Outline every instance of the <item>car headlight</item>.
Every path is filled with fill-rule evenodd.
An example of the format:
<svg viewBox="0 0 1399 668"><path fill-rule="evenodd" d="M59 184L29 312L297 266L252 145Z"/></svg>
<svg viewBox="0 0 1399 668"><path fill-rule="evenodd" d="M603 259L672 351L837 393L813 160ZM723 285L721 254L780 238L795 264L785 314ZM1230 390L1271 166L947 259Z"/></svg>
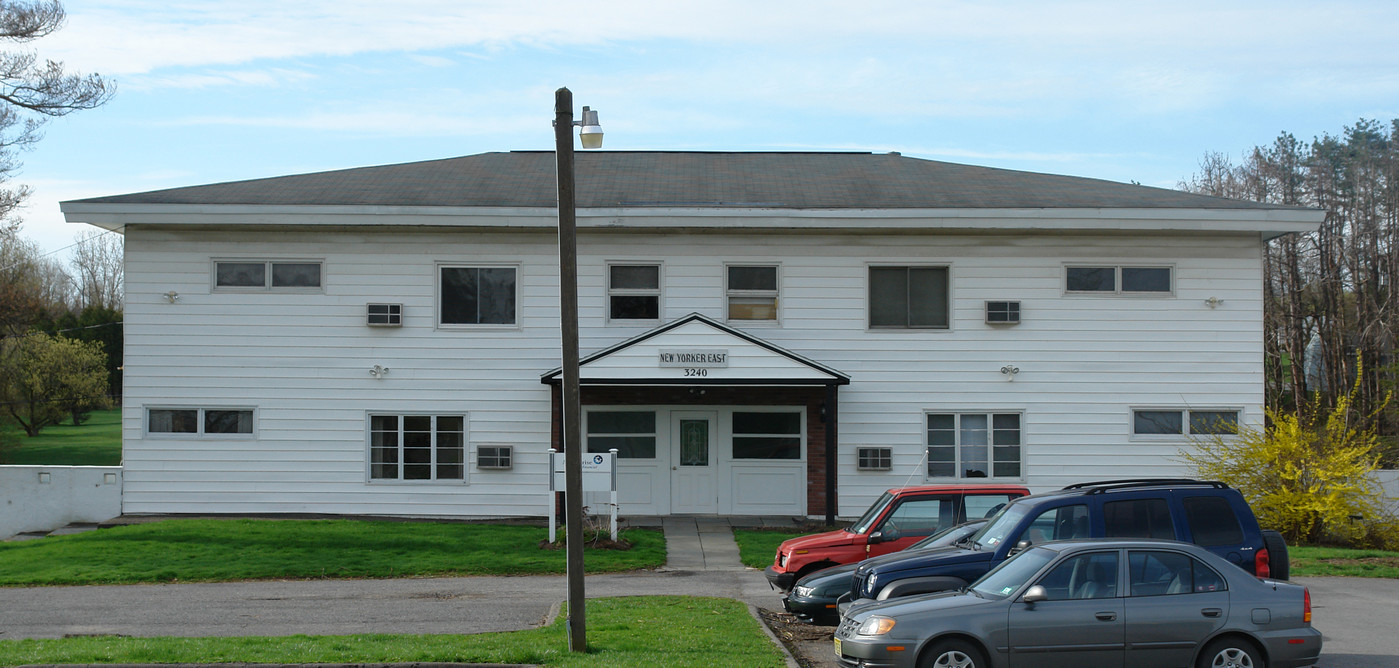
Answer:
<svg viewBox="0 0 1399 668"><path fill-rule="evenodd" d="M857 634L861 635L872 636L882 635L886 634L894 628L896 621L891 618L876 615L869 618L858 628Z"/></svg>
<svg viewBox="0 0 1399 668"><path fill-rule="evenodd" d="M878 575L871 573L866 579L864 583L864 591L872 596L877 590Z"/></svg>
<svg viewBox="0 0 1399 668"><path fill-rule="evenodd" d="M793 589L795 595L803 597L810 597L814 592L814 588L806 586L798 586Z"/></svg>
<svg viewBox="0 0 1399 668"><path fill-rule="evenodd" d="M787 560L787 555L780 552L778 554L778 563L779 567L785 567Z"/></svg>

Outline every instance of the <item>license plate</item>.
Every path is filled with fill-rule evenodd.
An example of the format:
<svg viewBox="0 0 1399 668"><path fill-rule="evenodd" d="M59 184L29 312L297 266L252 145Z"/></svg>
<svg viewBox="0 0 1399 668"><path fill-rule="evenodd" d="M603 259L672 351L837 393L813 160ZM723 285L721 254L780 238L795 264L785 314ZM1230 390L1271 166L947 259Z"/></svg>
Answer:
<svg viewBox="0 0 1399 668"><path fill-rule="evenodd" d="M834 638L834 651L837 656L842 656L841 646L841 642L842 642L840 638Z"/></svg>

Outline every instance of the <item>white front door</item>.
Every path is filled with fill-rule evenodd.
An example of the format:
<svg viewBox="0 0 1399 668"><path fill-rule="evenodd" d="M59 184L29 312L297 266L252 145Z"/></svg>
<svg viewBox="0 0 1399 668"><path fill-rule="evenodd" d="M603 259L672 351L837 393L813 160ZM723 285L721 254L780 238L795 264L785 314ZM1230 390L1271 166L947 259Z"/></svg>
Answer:
<svg viewBox="0 0 1399 668"><path fill-rule="evenodd" d="M671 512L679 514L696 513L717 513L718 501L715 467L716 433L717 418L715 412L687 412L677 411L672 413L672 472L671 476L672 502Z"/></svg>

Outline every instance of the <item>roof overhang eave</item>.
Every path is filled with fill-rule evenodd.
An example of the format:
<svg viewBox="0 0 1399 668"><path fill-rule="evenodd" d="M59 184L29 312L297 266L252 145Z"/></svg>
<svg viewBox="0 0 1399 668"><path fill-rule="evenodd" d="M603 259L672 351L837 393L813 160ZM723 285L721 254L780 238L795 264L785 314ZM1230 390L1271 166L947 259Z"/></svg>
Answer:
<svg viewBox="0 0 1399 668"><path fill-rule="evenodd" d="M612 207L578 209L577 222L579 229L727 229L892 230L977 229L1254 232L1270 238L1286 234L1316 231L1325 218L1324 210L1304 208L931 208L909 209L817 209L713 207ZM106 203L71 201L60 204L67 221L116 229L128 224L199 226L391 226L395 225L518 229L551 229L557 225L556 207L432 207L418 206Z"/></svg>

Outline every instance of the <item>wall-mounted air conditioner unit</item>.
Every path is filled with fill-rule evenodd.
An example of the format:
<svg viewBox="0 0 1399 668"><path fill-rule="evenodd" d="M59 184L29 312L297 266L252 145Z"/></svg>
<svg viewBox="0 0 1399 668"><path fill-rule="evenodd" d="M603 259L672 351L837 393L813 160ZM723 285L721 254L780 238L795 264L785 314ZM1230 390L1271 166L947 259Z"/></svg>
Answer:
<svg viewBox="0 0 1399 668"><path fill-rule="evenodd" d="M373 327L402 327L402 304L372 303L367 305L367 325Z"/></svg>
<svg viewBox="0 0 1399 668"><path fill-rule="evenodd" d="M1021 310L1019 301L985 301L985 307L986 323L994 325L1012 325L1021 323Z"/></svg>

